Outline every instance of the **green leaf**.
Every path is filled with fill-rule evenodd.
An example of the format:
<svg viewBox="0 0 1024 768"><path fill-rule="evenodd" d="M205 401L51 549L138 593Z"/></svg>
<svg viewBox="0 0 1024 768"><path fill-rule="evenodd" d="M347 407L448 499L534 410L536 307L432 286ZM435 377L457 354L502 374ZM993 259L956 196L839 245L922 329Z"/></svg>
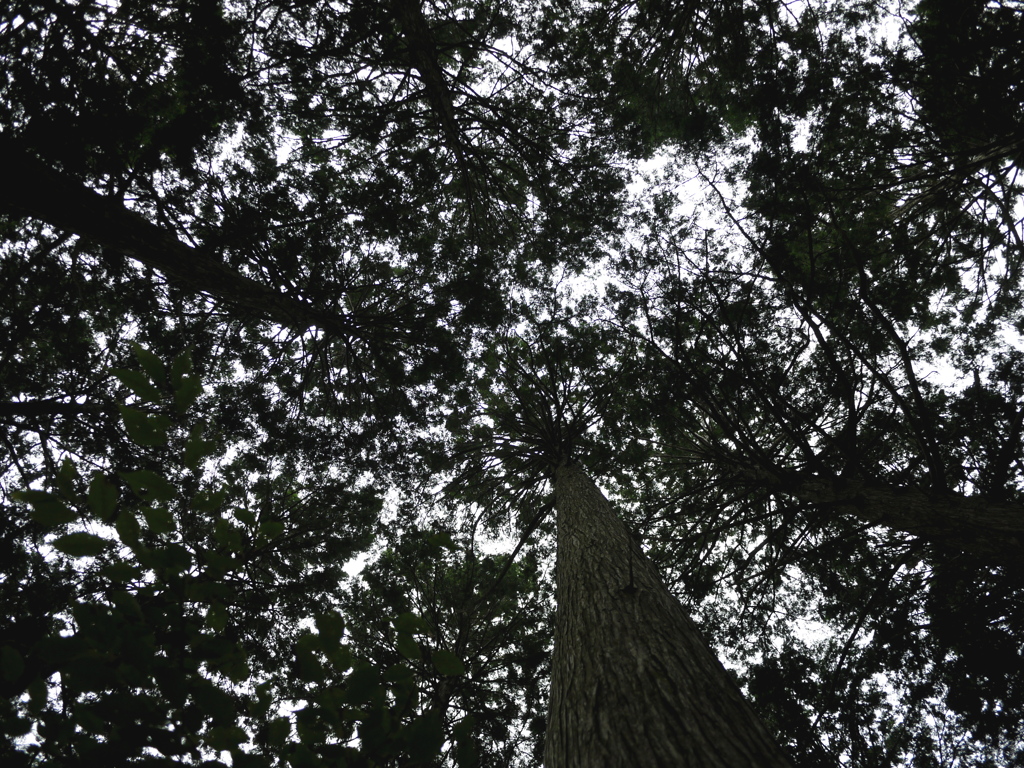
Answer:
<svg viewBox="0 0 1024 768"><path fill-rule="evenodd" d="M28 691L30 699L28 708L30 712L34 714L40 712L45 706L48 694L48 687L46 682L42 677L37 677L28 685Z"/></svg>
<svg viewBox="0 0 1024 768"><path fill-rule="evenodd" d="M167 434L172 425L171 419L162 414L147 414L141 411L124 406L119 406L125 426L130 438L137 444L141 446L162 446L167 444Z"/></svg>
<svg viewBox="0 0 1024 768"><path fill-rule="evenodd" d="M301 742L302 735L300 732L300 742L296 745L288 756L288 763L294 768L320 768L321 762L307 745Z"/></svg>
<svg viewBox="0 0 1024 768"><path fill-rule="evenodd" d="M285 717L278 717L268 723L266 730L266 738L270 745L283 746L290 735L291 731L291 723L289 719Z"/></svg>
<svg viewBox="0 0 1024 768"><path fill-rule="evenodd" d="M228 487L222 487L214 490L203 490L196 494L193 500L192 505L195 510L199 512L216 512L222 507L229 491Z"/></svg>
<svg viewBox="0 0 1024 768"><path fill-rule="evenodd" d="M338 647L327 650L325 654L335 672L344 672L352 668L354 662L354 658L350 648L348 646L339 644Z"/></svg>
<svg viewBox="0 0 1024 768"><path fill-rule="evenodd" d="M193 557L187 548L175 542L162 547L155 548L150 553L154 567L166 569L175 573L182 573L191 567L193 563Z"/></svg>
<svg viewBox="0 0 1024 768"><path fill-rule="evenodd" d="M445 531L427 535L427 540L430 545L439 549L443 548L454 551L458 548L453 541L450 532Z"/></svg>
<svg viewBox="0 0 1024 768"><path fill-rule="evenodd" d="M425 622L422 618L411 612L405 612L396 617L392 622L394 626L398 631L413 634L423 633L427 630L427 626Z"/></svg>
<svg viewBox="0 0 1024 768"><path fill-rule="evenodd" d="M275 539L283 533L285 526L283 522L274 520L268 520L261 523L259 534L267 539Z"/></svg>
<svg viewBox="0 0 1024 768"><path fill-rule="evenodd" d="M176 388L174 395L176 408L178 412L183 414L193 405L203 392L202 382L196 377L184 377Z"/></svg>
<svg viewBox="0 0 1024 768"><path fill-rule="evenodd" d="M79 705L74 708L73 715L76 725L85 732L92 734L100 734L105 732L107 728L107 724L105 720L97 715L91 708L85 705Z"/></svg>
<svg viewBox="0 0 1024 768"><path fill-rule="evenodd" d="M190 687L190 693L201 711L208 715L215 721L230 721L234 719L235 715L234 701L230 695L210 682L201 678L197 678Z"/></svg>
<svg viewBox="0 0 1024 768"><path fill-rule="evenodd" d="M53 528L70 523L78 519L78 513L68 507L65 502L50 492L31 490L13 492L12 496L15 500L25 502L32 506L31 518L41 525L49 528Z"/></svg>
<svg viewBox="0 0 1024 768"><path fill-rule="evenodd" d="M96 473L91 480L88 492L88 504L94 515L104 522L109 522L113 517L119 495L117 488L107 481L101 474Z"/></svg>
<svg viewBox="0 0 1024 768"><path fill-rule="evenodd" d="M173 499L177 492L175 486L162 476L150 470L137 470L139 471L120 473L120 475L140 498L146 501L167 501Z"/></svg>
<svg viewBox="0 0 1024 768"><path fill-rule="evenodd" d="M233 683L240 684L251 679L251 669L243 652L239 651L220 663L217 669L220 673L226 675Z"/></svg>
<svg viewBox="0 0 1024 768"><path fill-rule="evenodd" d="M140 526L133 510L122 508L114 524L120 539L127 546L132 547L138 544L141 531Z"/></svg>
<svg viewBox="0 0 1024 768"><path fill-rule="evenodd" d="M111 543L106 539L97 535L85 532L75 532L58 537L52 543L56 549L72 557L94 557L100 554Z"/></svg>
<svg viewBox="0 0 1024 768"><path fill-rule="evenodd" d="M206 549L203 553L203 557L208 567L208 572L215 577L219 577L228 572L234 569L235 563L230 557L220 553L213 549Z"/></svg>
<svg viewBox="0 0 1024 768"><path fill-rule="evenodd" d="M136 566L124 560L120 560L109 564L100 569L101 574L112 581L121 582L127 582L139 579L143 574L143 570Z"/></svg>
<svg viewBox="0 0 1024 768"><path fill-rule="evenodd" d="M370 701L383 693L380 673L375 667L363 666L353 671L346 680L346 688L343 699L350 704L360 704Z"/></svg>
<svg viewBox="0 0 1024 768"><path fill-rule="evenodd" d="M32 731L34 724L33 720L26 718L21 718L14 715L4 719L0 724L3 733L9 737L17 738L26 735Z"/></svg>
<svg viewBox="0 0 1024 768"><path fill-rule="evenodd" d="M413 672L410 667L403 663L399 663L389 668L385 673L383 678L386 682L393 683L414 683L415 677Z"/></svg>
<svg viewBox="0 0 1024 768"><path fill-rule="evenodd" d="M234 525L225 518L218 518L214 526L213 536L216 541L230 552L239 553L243 551L245 543L242 529Z"/></svg>
<svg viewBox="0 0 1024 768"><path fill-rule="evenodd" d="M247 526L254 526L256 522L255 514L250 510L243 508L236 508L232 513L235 518Z"/></svg>
<svg viewBox="0 0 1024 768"><path fill-rule="evenodd" d="M463 662L453 652L443 649L437 649L432 652L432 661L436 669L440 674L448 676L458 676L465 675L466 671Z"/></svg>
<svg viewBox="0 0 1024 768"><path fill-rule="evenodd" d="M444 740L443 726L440 713L435 710L430 710L414 720L405 727L402 734L407 746L410 757L416 762L426 764L434 764L441 751Z"/></svg>
<svg viewBox="0 0 1024 768"><path fill-rule="evenodd" d="M115 591L110 594L111 601L125 614L135 619L142 620L144 616L141 606L135 596L126 591Z"/></svg>
<svg viewBox="0 0 1024 768"><path fill-rule="evenodd" d="M270 768L277 763L272 763L271 758L266 755L244 752L240 748L236 748L231 751L232 768ZM344 768L344 763L340 763L337 768Z"/></svg>
<svg viewBox="0 0 1024 768"><path fill-rule="evenodd" d="M318 646L318 637L307 634L302 636L296 644L296 650L297 672L300 679L311 682L322 680L324 676L324 670L316 651Z"/></svg>
<svg viewBox="0 0 1024 768"><path fill-rule="evenodd" d="M268 680L256 686L255 691L256 695L255 700L250 696L247 706L247 710L250 716L257 717L268 714L273 703L274 698L272 685Z"/></svg>
<svg viewBox="0 0 1024 768"><path fill-rule="evenodd" d="M332 641L339 641L344 634L345 624L344 617L333 611L327 611L316 615L314 619L319 635L324 639Z"/></svg>
<svg viewBox="0 0 1024 768"><path fill-rule="evenodd" d="M112 369L111 373L145 403L158 404L163 400L163 393L155 386L143 372L137 370L123 369Z"/></svg>
<svg viewBox="0 0 1024 768"><path fill-rule="evenodd" d="M478 751L476 740L472 737L476 731L476 721L472 715L468 715L455 726L452 731L457 746L456 755L456 765L460 768L468 768L478 765Z"/></svg>
<svg viewBox="0 0 1024 768"><path fill-rule="evenodd" d="M212 602L206 616L206 624L212 629L217 632L221 632L226 628L228 621L228 614L224 605L219 602Z"/></svg>
<svg viewBox="0 0 1024 768"><path fill-rule="evenodd" d="M208 441L202 438L205 425L201 424L195 424L191 430L184 451L184 464L190 469L194 471L198 470L199 465L202 460L210 455L215 445L212 441Z"/></svg>
<svg viewBox="0 0 1024 768"><path fill-rule="evenodd" d="M210 729L204 737L204 741L207 747L219 752L220 751L232 749L241 743L248 741L249 737L241 727L237 726L218 726Z"/></svg>
<svg viewBox="0 0 1024 768"><path fill-rule="evenodd" d="M13 681L20 677L24 670L24 662L20 653L14 648L8 645L4 645L0 650L0 673L5 681Z"/></svg>
<svg viewBox="0 0 1024 768"><path fill-rule="evenodd" d="M233 594L233 587L221 581L211 580L205 580L201 581L192 581L187 585L186 592L188 599L200 602L209 603L215 600L223 600L230 599Z"/></svg>
<svg viewBox="0 0 1024 768"><path fill-rule="evenodd" d="M399 632L397 638L396 646L399 652L405 657L412 660L418 660L422 658L422 651L417 642L413 639L412 635L406 632Z"/></svg>
<svg viewBox="0 0 1024 768"><path fill-rule="evenodd" d="M156 508L147 506L142 508L142 513L150 530L157 534L163 534L173 532L176 528L175 520L171 512L163 508Z"/></svg>
<svg viewBox="0 0 1024 768"><path fill-rule="evenodd" d="M328 659L335 672L345 672L351 669L355 659L352 655L352 650L346 645L338 645L338 647L329 649L326 653Z"/></svg>
<svg viewBox="0 0 1024 768"><path fill-rule="evenodd" d="M164 364L157 355L147 350L137 343L131 342L132 348L139 362L143 369L153 382L158 383L162 383L166 380Z"/></svg>

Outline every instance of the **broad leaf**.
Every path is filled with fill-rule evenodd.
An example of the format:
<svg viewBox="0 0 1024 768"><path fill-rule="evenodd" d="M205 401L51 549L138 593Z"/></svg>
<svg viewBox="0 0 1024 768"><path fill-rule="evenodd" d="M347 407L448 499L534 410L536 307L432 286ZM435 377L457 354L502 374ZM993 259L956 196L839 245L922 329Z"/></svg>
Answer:
<svg viewBox="0 0 1024 768"><path fill-rule="evenodd" d="M58 537L51 543L55 548L64 553L73 557L94 557L100 554L110 545L110 541L100 536L85 532L75 532Z"/></svg>

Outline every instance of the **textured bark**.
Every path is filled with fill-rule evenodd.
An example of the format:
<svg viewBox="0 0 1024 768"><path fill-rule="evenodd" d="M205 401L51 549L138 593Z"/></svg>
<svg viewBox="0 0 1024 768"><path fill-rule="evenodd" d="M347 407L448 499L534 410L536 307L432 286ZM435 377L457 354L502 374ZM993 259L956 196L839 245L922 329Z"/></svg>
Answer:
<svg viewBox="0 0 1024 768"><path fill-rule="evenodd" d="M119 201L102 196L71 177L53 170L4 137L0 137L0 152L5 172L0 188L0 212L35 218L65 232L72 233L136 260L161 272L173 281L195 292L219 298L249 309L286 327L301 331L316 326L338 337L364 337L370 335L367 329L356 326L338 312L326 312L248 278L199 250L186 245L174 235L124 207Z"/></svg>
<svg viewBox="0 0 1024 768"><path fill-rule="evenodd" d="M906 532L938 545L947 550L967 552L992 563L1018 568L1024 566L1024 505L1008 502L991 501L979 496L964 496L950 491L938 492L912 487L895 486L869 480L802 474L783 477L755 470L744 469L742 475L806 502L826 506L836 512L850 514L866 522Z"/></svg>
<svg viewBox="0 0 1024 768"><path fill-rule="evenodd" d="M565 464L556 472L557 538L557 616L545 760L546 768L729 768L791 765L708 647L682 606L670 593L600 491L579 467Z"/></svg>
<svg viewBox="0 0 1024 768"><path fill-rule="evenodd" d="M400 25L412 66L416 68L424 85L426 96L440 123L445 140L461 162L464 158L461 134L455 115L455 97L448 84L445 73L439 62L439 56L430 27L423 13L421 0L392 0L392 6Z"/></svg>

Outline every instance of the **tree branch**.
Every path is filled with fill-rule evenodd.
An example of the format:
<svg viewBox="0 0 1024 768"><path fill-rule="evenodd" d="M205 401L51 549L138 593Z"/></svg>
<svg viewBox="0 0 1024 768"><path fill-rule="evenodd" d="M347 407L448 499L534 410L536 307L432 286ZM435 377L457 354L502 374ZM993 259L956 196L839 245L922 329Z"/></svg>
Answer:
<svg viewBox="0 0 1024 768"><path fill-rule="evenodd" d="M827 506L840 513L850 514L868 523L906 532L946 549L969 553L992 563L1020 568L1024 561L1024 504L996 501L980 496L967 496L947 490L922 489L914 486L896 486L870 479L775 471L737 466L735 474L741 479L812 504Z"/></svg>
<svg viewBox="0 0 1024 768"><path fill-rule="evenodd" d="M302 332L312 327L319 327L332 336L365 338L374 335L373 330L354 323L339 311L327 311L255 281L237 272L201 250L182 243L174 233L157 226L112 198L102 196L72 177L52 169L22 149L11 138L0 135L0 152L6 168L5 183L0 183L0 213L31 217L130 257L161 272L171 280L191 291L225 300L289 328Z"/></svg>

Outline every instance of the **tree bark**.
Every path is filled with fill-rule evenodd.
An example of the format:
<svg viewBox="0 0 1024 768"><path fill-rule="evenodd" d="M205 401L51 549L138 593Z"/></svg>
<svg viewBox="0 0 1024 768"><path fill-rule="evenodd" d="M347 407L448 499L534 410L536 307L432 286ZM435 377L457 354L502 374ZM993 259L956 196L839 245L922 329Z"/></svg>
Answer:
<svg viewBox="0 0 1024 768"><path fill-rule="evenodd" d="M556 592L558 605L545 756L546 768L736 768L792 766L705 642L679 602L672 596L601 492L579 466L564 463L556 470L557 546Z"/></svg>
<svg viewBox="0 0 1024 768"><path fill-rule="evenodd" d="M301 332L313 326L339 338L366 338L373 330L353 324L338 311L326 311L246 277L207 254L180 241L174 233L163 229L123 206L119 201L100 195L72 177L54 170L22 149L11 139L0 136L0 153L5 169L5 179L0 185L0 212L35 218L58 229L97 243L158 270L173 281L194 292L219 298L250 310L284 326Z"/></svg>
<svg viewBox="0 0 1024 768"><path fill-rule="evenodd" d="M439 63L438 53L430 27L423 13L421 0L393 0L392 5L406 43L411 65L415 67L424 85L427 100L439 120L444 138L461 163L464 159L462 136L455 115L455 98L449 86L443 69Z"/></svg>

